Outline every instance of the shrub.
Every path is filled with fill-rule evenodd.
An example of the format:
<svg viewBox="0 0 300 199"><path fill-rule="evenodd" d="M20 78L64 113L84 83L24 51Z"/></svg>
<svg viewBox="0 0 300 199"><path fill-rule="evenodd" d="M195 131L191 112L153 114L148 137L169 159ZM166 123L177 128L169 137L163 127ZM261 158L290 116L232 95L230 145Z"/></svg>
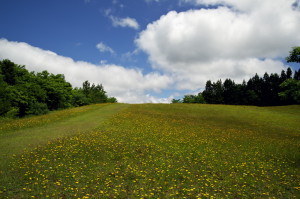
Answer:
<svg viewBox="0 0 300 199"><path fill-rule="evenodd" d="M49 110L47 106L47 104L43 103L35 102L37 103L34 103L30 104L29 109L27 112L27 114L32 115L40 115L45 114L49 112Z"/></svg>

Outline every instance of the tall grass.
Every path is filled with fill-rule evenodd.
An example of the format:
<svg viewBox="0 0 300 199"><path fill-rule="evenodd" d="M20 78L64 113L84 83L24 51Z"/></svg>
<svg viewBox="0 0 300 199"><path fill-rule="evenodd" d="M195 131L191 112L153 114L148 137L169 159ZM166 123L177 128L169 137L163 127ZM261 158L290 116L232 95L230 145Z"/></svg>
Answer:
<svg viewBox="0 0 300 199"><path fill-rule="evenodd" d="M187 105L183 104L161 105L150 105L133 105L113 117L98 129L90 132L83 132L73 136L53 141L17 156L11 163L11 169L5 173L6 178L1 180L0 197L7 198L299 198L300 182L299 169L300 163L299 136L300 106L282 107L260 107L209 105Z"/></svg>

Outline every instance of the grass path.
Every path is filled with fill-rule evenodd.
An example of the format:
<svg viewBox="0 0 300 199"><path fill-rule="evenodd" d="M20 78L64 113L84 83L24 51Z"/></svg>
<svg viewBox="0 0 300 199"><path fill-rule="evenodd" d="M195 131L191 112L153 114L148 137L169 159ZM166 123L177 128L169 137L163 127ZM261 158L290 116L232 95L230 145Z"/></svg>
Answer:
<svg viewBox="0 0 300 199"><path fill-rule="evenodd" d="M0 132L0 161L2 165L6 165L5 162L9 161L13 154L17 155L21 153L26 148L32 149L39 145L43 145L49 141L67 136L73 135L80 132L85 132L90 131L96 128L101 126L102 123L114 115L128 106L129 105L123 104L101 104L97 105L93 105L82 108L73 109L55 112L50 115L50 118L59 118L57 119L53 119L49 122L44 122L47 124L41 124L43 119L45 116L34 117L32 118L26 118L20 123L30 123L34 123L34 126L32 127L13 130L3 133ZM64 116L65 118L60 118L59 114ZM15 121L16 124L19 121Z"/></svg>

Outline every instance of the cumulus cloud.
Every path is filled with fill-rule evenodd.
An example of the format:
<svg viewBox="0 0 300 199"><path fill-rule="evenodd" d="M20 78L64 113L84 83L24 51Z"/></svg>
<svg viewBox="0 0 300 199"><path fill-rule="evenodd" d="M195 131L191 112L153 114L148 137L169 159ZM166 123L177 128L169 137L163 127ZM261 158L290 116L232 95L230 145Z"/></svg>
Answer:
<svg viewBox="0 0 300 199"><path fill-rule="evenodd" d="M105 89L108 93L108 95L117 97L120 102L137 103L162 101L165 99L158 99L146 93L149 92L159 92L163 89L167 88L173 81L170 77L153 72L154 73L143 74L139 69L130 69L116 65L95 65L87 62L79 61L75 61L70 58L58 55L56 53L38 48L22 42L12 42L5 39L0 39L0 59L9 59L17 64L26 65L27 70L39 72L46 70L55 74L64 74L67 81L71 83L73 86L80 87L85 80L88 80L92 83L98 84L102 83Z"/></svg>
<svg viewBox="0 0 300 199"><path fill-rule="evenodd" d="M100 52L108 52L112 54L115 54L114 50L110 47L106 45L102 42L101 42L97 44L96 47Z"/></svg>
<svg viewBox="0 0 300 199"><path fill-rule="evenodd" d="M292 5L297 5L298 2L299 4L299 0L263 0L265 1L257 0L240 0L238 1L234 0L179 0L181 4L182 3L190 3L195 5L216 6L226 6L233 7L238 10L243 11L257 11L259 12L263 10L265 11L269 11L273 10L275 13L280 10L282 10L280 8L286 9L290 9Z"/></svg>
<svg viewBox="0 0 300 199"><path fill-rule="evenodd" d="M221 0L181 0L181 3L193 3L197 5L217 6L212 9L208 7L179 13L174 11L169 12L158 20L148 25L146 29L142 31L136 41L137 46L142 50L148 54L153 67L161 70L172 75L177 81L177 89L196 89L204 86L204 82L209 79L216 80L222 78L230 77L236 79L246 79L256 73L261 74L265 72L278 72L285 68L284 64L276 59L286 56L292 46L299 45L300 41L300 37L299 33L300 27L300 12L295 9L295 0Z"/></svg>
<svg viewBox="0 0 300 199"><path fill-rule="evenodd" d="M264 72L273 73L278 73L287 67L280 60L285 57L293 46L300 45L300 5L300 0L190 0L177 0L182 4L186 3L199 5L199 9L182 12L171 11L157 20L148 25L146 29L140 32L136 40L137 50L123 54L123 57L129 59L138 52L142 51L149 55L149 60L153 68L159 72L144 74L140 69L129 69L118 65L108 64L103 60L99 65L73 60L42 49L31 46L25 43L11 42L4 39L0 39L0 59L8 58L17 63L26 65L29 70L39 71L46 70L52 73L60 73L65 74L67 80L75 86L80 86L83 81L88 80L93 83L102 83L110 96L115 96L122 102L138 103L149 102L169 102L172 98L156 98L148 93L159 92L168 89L178 92L189 90L194 91L203 89L207 80L215 81L219 79L231 78L240 83L243 79L247 80L256 73L262 76ZM108 9L104 13L116 27L130 27L139 30L139 25L134 18L121 18L113 16L112 11ZM100 52L115 53L112 48L101 42L96 46Z"/></svg>
<svg viewBox="0 0 300 199"><path fill-rule="evenodd" d="M244 80L248 80L250 78L256 73L262 75L266 72L275 72L280 73L281 70L286 68L282 62L271 59L262 60L255 58L249 58L240 60L222 59L210 62L203 62L195 63L195 65L189 65L189 69L185 69L185 64L175 66L181 68L172 72L173 79L176 80L176 88L180 90L187 90L203 89L207 80L211 80L216 81L220 79L225 80L226 78L230 78L240 83Z"/></svg>
<svg viewBox="0 0 300 199"><path fill-rule="evenodd" d="M139 25L137 21L136 20L136 19L128 17L124 18L121 18L110 15L109 17L111 20L114 27L129 27L134 29L137 30L139 29Z"/></svg>
<svg viewBox="0 0 300 199"><path fill-rule="evenodd" d="M127 27L132 28L136 30L138 30L140 26L136 19L128 17L122 18L117 17L111 14L112 12L112 10L111 9L107 9L104 11L104 15L110 19L112 21L112 25L115 27Z"/></svg>

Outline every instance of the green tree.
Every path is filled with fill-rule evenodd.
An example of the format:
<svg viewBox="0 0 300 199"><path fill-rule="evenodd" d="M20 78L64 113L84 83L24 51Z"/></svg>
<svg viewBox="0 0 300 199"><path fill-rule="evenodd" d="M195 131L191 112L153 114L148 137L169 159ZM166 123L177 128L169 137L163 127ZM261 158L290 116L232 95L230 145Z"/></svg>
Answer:
<svg viewBox="0 0 300 199"><path fill-rule="evenodd" d="M105 103L108 101L108 97L106 94L106 92L103 87L102 84L96 84L98 85L93 84L91 85L89 81L85 81L84 83L83 81L82 91L84 95L85 95L88 100L88 104L101 103Z"/></svg>
<svg viewBox="0 0 300 199"><path fill-rule="evenodd" d="M300 80L290 79L288 79L280 85L280 87L282 90L283 91L279 93L279 95L284 102L288 104L292 104L296 103L299 104L300 102Z"/></svg>
<svg viewBox="0 0 300 199"><path fill-rule="evenodd" d="M32 105L33 107L35 103L40 100L45 99L45 95L39 85L34 81L35 75L27 71L24 66L17 65L12 62L8 60L4 60L0 63L1 67L2 80L7 84L1 89L5 89L1 93L2 96L4 91L6 94L5 99L7 99L6 102L1 103L10 108L8 109L13 109L14 115L15 113L19 116L23 117L22 116L26 115ZM11 112L8 114L12 116Z"/></svg>
<svg viewBox="0 0 300 199"><path fill-rule="evenodd" d="M35 115L44 114L51 110L64 109L73 106L80 106L94 103L117 102L117 99L113 97L108 98L102 85L92 85L92 87L88 81L83 82L83 88L73 89L70 83L66 82L64 75L60 74L55 75L45 71L35 74L34 72L30 72L23 66L15 64L9 60L5 59L5 60L0 61L0 115L4 115L13 117L16 116L22 117L26 115Z"/></svg>
<svg viewBox="0 0 300 199"><path fill-rule="evenodd" d="M90 103L89 100L84 93L82 88L76 88L72 90L72 97L73 95L72 100L73 100L72 102L73 106L77 107L80 106L88 105Z"/></svg>
<svg viewBox="0 0 300 199"><path fill-rule="evenodd" d="M195 95L185 95L183 99L183 103L197 103L197 100Z"/></svg>
<svg viewBox="0 0 300 199"><path fill-rule="evenodd" d="M90 93L91 89L91 88L90 84L88 80L87 79L84 83L83 81L83 87L82 85L83 93L86 94L84 95L88 97Z"/></svg>
<svg viewBox="0 0 300 199"><path fill-rule="evenodd" d="M297 47L293 47L293 48L290 52L289 56L287 58L286 56L286 61L289 62L293 62L300 63L300 48L299 46Z"/></svg>
<svg viewBox="0 0 300 199"><path fill-rule="evenodd" d="M206 102L202 93L201 92L197 94L199 95L196 96L196 102L201 104L205 104Z"/></svg>
<svg viewBox="0 0 300 199"><path fill-rule="evenodd" d="M7 113L11 108L11 101L9 92L7 83L3 80L3 76L1 72L1 67L0 69L0 115L3 115Z"/></svg>
<svg viewBox="0 0 300 199"><path fill-rule="evenodd" d="M107 102L107 98L108 98L106 94L106 92L103 87L101 83L99 86L99 84L95 86L94 83L91 88L90 96L89 96L91 100L92 103L105 103Z"/></svg>
<svg viewBox="0 0 300 199"><path fill-rule="evenodd" d="M181 99L172 99L171 103L182 103Z"/></svg>
<svg viewBox="0 0 300 199"><path fill-rule="evenodd" d="M39 78L39 82L41 86L45 91L47 96L46 99L46 103L49 109L50 110L54 110L67 108L72 106L72 88L71 84L65 81L65 79L64 75L60 74L56 75L52 74L50 74L46 71L37 74L38 78Z"/></svg>
<svg viewBox="0 0 300 199"><path fill-rule="evenodd" d="M9 85L15 85L16 83L16 65L12 62L10 60L4 59L6 60L0 61L0 69L3 76L3 81L4 81Z"/></svg>

